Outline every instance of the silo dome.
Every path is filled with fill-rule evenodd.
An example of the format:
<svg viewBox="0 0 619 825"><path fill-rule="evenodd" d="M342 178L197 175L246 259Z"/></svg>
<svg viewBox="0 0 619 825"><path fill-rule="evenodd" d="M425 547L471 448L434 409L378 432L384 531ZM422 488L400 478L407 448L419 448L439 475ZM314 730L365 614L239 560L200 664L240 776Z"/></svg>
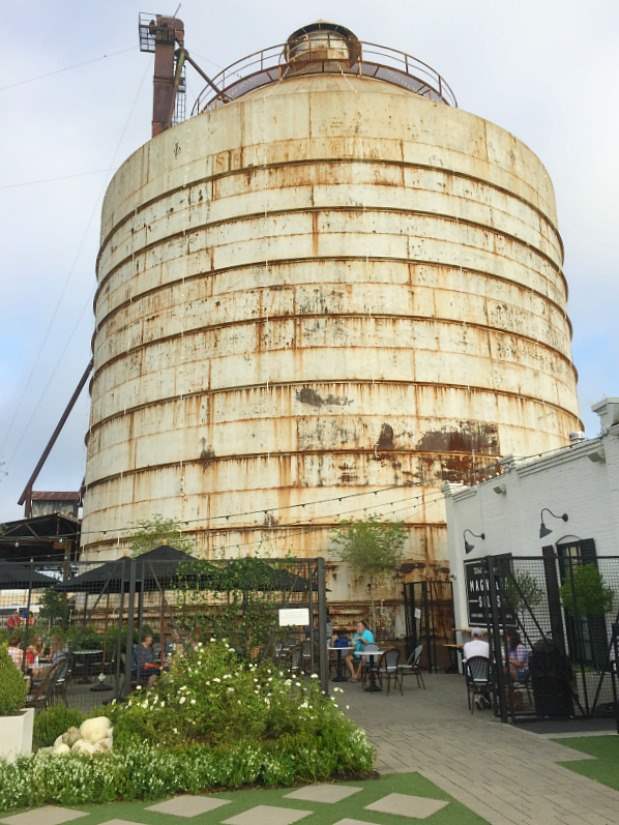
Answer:
<svg viewBox="0 0 619 825"><path fill-rule="evenodd" d="M445 563L445 513L440 488L445 481L475 482L506 454L527 455L567 445L571 431L580 430L563 257L551 179L536 154L507 130L456 107L453 92L438 72L410 55L357 40L347 28L319 22L294 33L287 42L233 64L197 101L194 117L146 142L115 173L104 199L95 306L94 364L82 542L88 558L122 553L128 527L157 513L180 522L202 555L328 555L333 528L341 520L375 513L404 522L408 531L406 558L428 571ZM351 581L342 576L330 584L333 601L359 598Z"/></svg>

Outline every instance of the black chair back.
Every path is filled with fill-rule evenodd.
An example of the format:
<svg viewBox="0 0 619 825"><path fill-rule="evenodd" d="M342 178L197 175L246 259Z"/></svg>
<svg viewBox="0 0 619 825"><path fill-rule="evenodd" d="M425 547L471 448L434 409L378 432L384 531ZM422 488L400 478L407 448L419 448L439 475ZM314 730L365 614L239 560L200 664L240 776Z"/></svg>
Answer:
<svg viewBox="0 0 619 825"><path fill-rule="evenodd" d="M475 684L486 683L490 680L490 660L485 657L472 657L465 662L465 673L467 680Z"/></svg>

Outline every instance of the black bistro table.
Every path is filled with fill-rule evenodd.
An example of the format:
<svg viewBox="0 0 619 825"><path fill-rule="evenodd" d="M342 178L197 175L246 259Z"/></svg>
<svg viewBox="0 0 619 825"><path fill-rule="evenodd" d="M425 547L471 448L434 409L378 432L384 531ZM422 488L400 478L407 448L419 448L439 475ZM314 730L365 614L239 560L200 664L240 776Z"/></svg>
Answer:
<svg viewBox="0 0 619 825"><path fill-rule="evenodd" d="M332 645L328 645L328 651L336 651L337 656L336 659L336 676L331 680L334 682L343 682L348 681L348 676L342 671L342 654L347 654L355 649L353 646L348 646L340 647Z"/></svg>
<svg viewBox="0 0 619 825"><path fill-rule="evenodd" d="M364 689L369 692L380 692L382 689L378 683L376 678L377 672L377 668L374 661L374 657L381 657L385 651L378 649L373 650L364 650L360 652L360 656L364 657L367 661L369 683Z"/></svg>
<svg viewBox="0 0 619 825"><path fill-rule="evenodd" d="M102 655L104 650L100 649L85 649L83 650L75 650L72 655L76 659L82 659L84 663L84 675L81 679L77 681L77 684L91 684L90 671L91 662L94 657Z"/></svg>

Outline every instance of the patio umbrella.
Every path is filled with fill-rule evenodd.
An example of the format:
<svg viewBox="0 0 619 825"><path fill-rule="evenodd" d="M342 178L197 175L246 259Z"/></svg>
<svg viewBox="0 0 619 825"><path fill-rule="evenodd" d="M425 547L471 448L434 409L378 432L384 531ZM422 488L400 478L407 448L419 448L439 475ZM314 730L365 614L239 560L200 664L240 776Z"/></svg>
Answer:
<svg viewBox="0 0 619 825"><path fill-rule="evenodd" d="M113 593L127 592L129 588L129 573L131 557L126 556L120 558L89 569L69 580L55 585L55 589L62 592L100 594L104 592Z"/></svg>
<svg viewBox="0 0 619 825"><path fill-rule="evenodd" d="M0 562L0 590L39 589L48 588L55 585L56 581L52 578L39 573L33 568L26 565L12 562Z"/></svg>

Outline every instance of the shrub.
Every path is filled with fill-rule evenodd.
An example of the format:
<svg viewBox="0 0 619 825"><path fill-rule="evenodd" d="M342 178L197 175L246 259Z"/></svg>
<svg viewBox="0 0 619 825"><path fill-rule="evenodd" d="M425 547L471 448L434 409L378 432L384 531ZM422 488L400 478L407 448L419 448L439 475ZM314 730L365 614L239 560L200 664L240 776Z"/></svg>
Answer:
<svg viewBox="0 0 619 825"><path fill-rule="evenodd" d="M56 738L64 733L72 726L79 727L84 719L83 714L78 710L74 708L68 708L63 705L56 705L39 711L36 716L34 722L34 743L36 747L47 747L53 745Z"/></svg>
<svg viewBox="0 0 619 825"><path fill-rule="evenodd" d="M592 564L583 564L573 568L572 573L568 572L567 578L561 587L561 596L566 612L572 615L582 617L601 617L611 610L614 602L614 595L612 590L606 583L596 566Z"/></svg>
<svg viewBox="0 0 619 825"><path fill-rule="evenodd" d="M4 716L16 714L23 707L27 694L27 690L26 683L22 674L10 658L6 644L0 647L0 716Z"/></svg>
<svg viewBox="0 0 619 825"><path fill-rule="evenodd" d="M62 757L36 756L10 763L0 762L0 811L53 803L71 805L108 802L117 799L153 799L179 793L196 793L225 788L232 789L247 785L287 785L324 779L339 775L367 776L372 769L373 752L362 731L356 731L345 747L329 748L325 756L322 742L310 737L286 737L277 742L240 743L214 749L195 743L177 750L162 750L147 744L138 745L89 758L71 755Z"/></svg>
<svg viewBox="0 0 619 825"><path fill-rule="evenodd" d="M169 673L163 675L152 689L134 694L125 705L118 705L111 711L115 727L115 744L122 747L144 741L172 748L192 739L214 747L227 742L269 740L288 735L327 736L348 736L355 728L321 692L316 679L301 681L269 666L243 663L226 643L214 642L176 658Z"/></svg>

